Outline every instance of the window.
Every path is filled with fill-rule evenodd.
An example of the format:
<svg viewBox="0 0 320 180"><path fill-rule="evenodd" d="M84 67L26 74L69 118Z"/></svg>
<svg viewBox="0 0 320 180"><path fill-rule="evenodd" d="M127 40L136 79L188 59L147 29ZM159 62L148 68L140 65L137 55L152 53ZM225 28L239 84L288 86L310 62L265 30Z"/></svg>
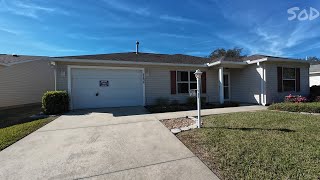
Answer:
<svg viewBox="0 0 320 180"><path fill-rule="evenodd" d="M282 81L283 85L283 91L296 91L296 69L294 68L283 68L282 78L283 82Z"/></svg>
<svg viewBox="0 0 320 180"><path fill-rule="evenodd" d="M189 71L177 71L177 83L178 93L182 94L185 93L189 93L190 88L191 89L195 89L197 88L197 84L196 79L194 73L195 72Z"/></svg>

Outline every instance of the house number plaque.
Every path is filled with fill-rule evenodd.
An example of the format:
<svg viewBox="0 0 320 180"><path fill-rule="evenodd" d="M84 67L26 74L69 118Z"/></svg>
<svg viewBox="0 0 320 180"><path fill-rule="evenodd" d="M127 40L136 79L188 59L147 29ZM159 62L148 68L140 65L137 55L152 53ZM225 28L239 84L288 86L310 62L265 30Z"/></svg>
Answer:
<svg viewBox="0 0 320 180"><path fill-rule="evenodd" d="M99 82L99 86L102 87L108 87L109 85L109 81L105 80L100 80Z"/></svg>

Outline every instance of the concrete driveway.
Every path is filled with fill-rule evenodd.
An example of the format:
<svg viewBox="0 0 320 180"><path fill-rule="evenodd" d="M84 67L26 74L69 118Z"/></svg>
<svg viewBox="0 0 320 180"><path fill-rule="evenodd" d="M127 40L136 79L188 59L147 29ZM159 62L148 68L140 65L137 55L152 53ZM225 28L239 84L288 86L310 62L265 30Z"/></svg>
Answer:
<svg viewBox="0 0 320 180"><path fill-rule="evenodd" d="M90 113L90 111L81 111L62 116L40 129L0 152L0 179L94 179L218 179L204 164L158 121L157 116L145 114L145 109L141 107L136 108L126 108L106 109Z"/></svg>

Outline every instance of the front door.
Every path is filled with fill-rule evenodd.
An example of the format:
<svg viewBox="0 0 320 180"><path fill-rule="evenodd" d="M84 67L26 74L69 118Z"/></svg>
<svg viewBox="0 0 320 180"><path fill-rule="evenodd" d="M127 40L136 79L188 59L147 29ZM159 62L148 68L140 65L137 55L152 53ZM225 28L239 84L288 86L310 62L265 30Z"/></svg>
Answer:
<svg viewBox="0 0 320 180"><path fill-rule="evenodd" d="M224 99L225 101L229 101L230 99L230 74L231 73L228 72L224 73L223 78L224 94Z"/></svg>

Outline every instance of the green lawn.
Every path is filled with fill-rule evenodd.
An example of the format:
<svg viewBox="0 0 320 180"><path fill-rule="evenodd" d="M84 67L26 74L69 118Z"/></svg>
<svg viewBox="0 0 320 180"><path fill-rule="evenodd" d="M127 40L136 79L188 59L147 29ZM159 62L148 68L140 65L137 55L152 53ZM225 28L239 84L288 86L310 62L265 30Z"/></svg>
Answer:
<svg viewBox="0 0 320 180"><path fill-rule="evenodd" d="M320 179L320 116L291 113L267 111L261 111L259 112L250 112L208 116L203 118L204 124L204 128L183 132L178 134L178 138L206 164L223 179Z"/></svg>
<svg viewBox="0 0 320 180"><path fill-rule="evenodd" d="M43 119L41 119L35 120L29 117L32 115L37 114L41 111L41 107L38 105L34 105L36 106L29 106L3 110L0 111L0 151L7 147L26 136L36 130L55 119L57 117L50 117Z"/></svg>
<svg viewBox="0 0 320 180"><path fill-rule="evenodd" d="M21 124L14 125L9 127L3 128L0 129L0 151L14 143L19 140L38 129L48 123L52 121L56 117L50 117L48 118L42 119L29 122Z"/></svg>

